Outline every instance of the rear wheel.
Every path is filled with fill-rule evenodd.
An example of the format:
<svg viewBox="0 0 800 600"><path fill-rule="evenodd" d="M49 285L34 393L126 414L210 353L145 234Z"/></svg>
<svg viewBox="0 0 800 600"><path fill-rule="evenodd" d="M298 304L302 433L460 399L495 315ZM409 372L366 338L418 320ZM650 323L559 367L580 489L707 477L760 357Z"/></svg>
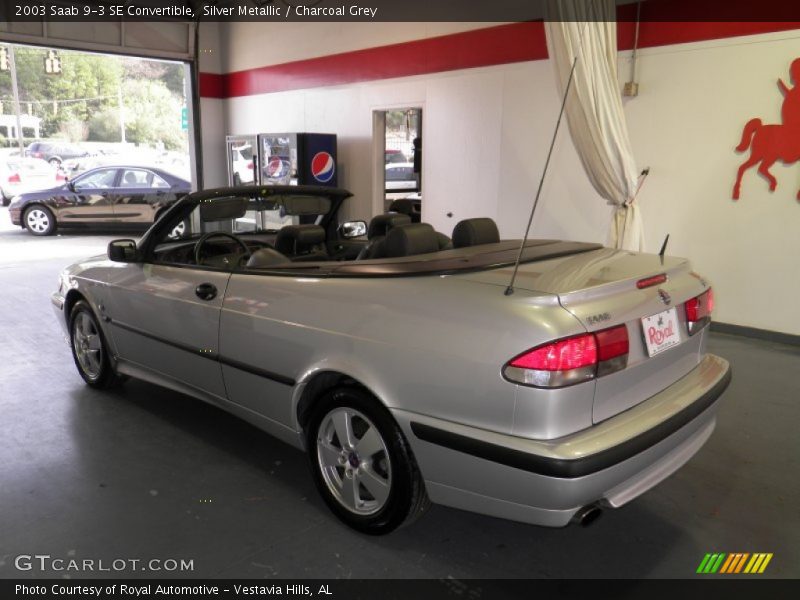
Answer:
<svg viewBox="0 0 800 600"><path fill-rule="evenodd" d="M72 353L77 368L81 376L88 385L97 388L108 388L119 384L121 380L114 371L110 361L106 342L96 317L90 307L85 301L81 300L74 305L70 315L70 336Z"/></svg>
<svg viewBox="0 0 800 600"><path fill-rule="evenodd" d="M403 434L388 412L369 394L359 389L342 387L327 393L318 403L313 412L308 429L308 452L315 483L324 500L337 517L352 528L368 534L377 535L386 534L420 516L430 504L424 487L424 483L410 448Z"/></svg>
<svg viewBox="0 0 800 600"><path fill-rule="evenodd" d="M56 157L52 157L48 161L50 165L54 167L58 167L60 166L62 162L60 158Z"/></svg>
<svg viewBox="0 0 800 600"><path fill-rule="evenodd" d="M51 210L41 205L34 205L25 210L23 220L24 225L31 234L39 236L45 236L53 234L56 228L56 220Z"/></svg>

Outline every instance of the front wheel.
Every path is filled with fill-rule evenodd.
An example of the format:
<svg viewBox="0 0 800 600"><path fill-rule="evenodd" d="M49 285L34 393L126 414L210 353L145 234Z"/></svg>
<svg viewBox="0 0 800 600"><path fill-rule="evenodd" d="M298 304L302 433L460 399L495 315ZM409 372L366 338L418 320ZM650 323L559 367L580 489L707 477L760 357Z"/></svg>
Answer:
<svg viewBox="0 0 800 600"><path fill-rule="evenodd" d="M73 357L79 373L86 383L93 387L102 389L111 387L118 384L121 380L114 371L110 361L106 342L98 322L91 308L85 301L81 300L74 305L70 315L70 338Z"/></svg>
<svg viewBox="0 0 800 600"><path fill-rule="evenodd" d="M27 209L24 214L23 223L27 230L32 234L38 236L45 236L53 234L56 228L56 220L51 210L46 207L39 205L35 205Z"/></svg>
<svg viewBox="0 0 800 600"><path fill-rule="evenodd" d="M420 516L430 504L424 487L424 483L411 450L403 434L386 409L367 393L359 389L342 387L327 393L315 407L308 428L308 453L315 483L327 505L338 518L354 529L372 535L386 534Z"/></svg>

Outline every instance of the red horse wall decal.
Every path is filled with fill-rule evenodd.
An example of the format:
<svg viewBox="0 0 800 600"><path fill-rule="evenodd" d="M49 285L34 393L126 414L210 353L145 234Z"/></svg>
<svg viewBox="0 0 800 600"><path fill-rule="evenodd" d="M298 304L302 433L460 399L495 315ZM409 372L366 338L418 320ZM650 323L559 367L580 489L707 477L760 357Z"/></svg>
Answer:
<svg viewBox="0 0 800 600"><path fill-rule="evenodd" d="M789 88L780 78L777 85L784 97L781 113L781 124L763 125L759 117L749 120L743 129L741 141L736 148L736 152L742 152L750 148L750 156L739 168L732 196L735 201L740 197L741 180L746 170L759 163L758 172L769 181L769 188L771 192L777 188L777 180L769 171L770 167L779 160L786 164L790 164L800 160L800 85L800 58L794 60L790 67L790 74L793 87ZM800 201L800 190L796 197Z"/></svg>

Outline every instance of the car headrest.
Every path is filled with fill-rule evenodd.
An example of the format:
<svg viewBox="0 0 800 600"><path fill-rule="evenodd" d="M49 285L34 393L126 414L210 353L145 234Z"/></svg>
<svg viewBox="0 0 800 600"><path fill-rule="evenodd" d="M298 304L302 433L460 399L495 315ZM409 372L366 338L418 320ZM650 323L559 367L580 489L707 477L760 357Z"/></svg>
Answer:
<svg viewBox="0 0 800 600"><path fill-rule="evenodd" d="M388 213L375 216L370 222L367 235L369 240L381 236L386 236L389 230L398 226L412 223L409 215L398 213Z"/></svg>
<svg viewBox="0 0 800 600"><path fill-rule="evenodd" d="M429 224L418 223L401 226L391 229L383 242L385 256L389 258L415 255L436 252L440 249L437 233Z"/></svg>
<svg viewBox="0 0 800 600"><path fill-rule="evenodd" d="M276 265L290 262L288 258L272 248L263 248L254 252L247 261L246 266L252 268L265 268Z"/></svg>
<svg viewBox="0 0 800 600"><path fill-rule="evenodd" d="M325 243L325 231L321 226L312 224L305 225L291 225L281 228L277 235L275 245L277 251L284 254L289 255L295 254L309 247Z"/></svg>
<svg viewBox="0 0 800 600"><path fill-rule="evenodd" d="M407 199L397 199L392 202L389 207L389 211L403 214L411 216L414 212L414 204L411 200Z"/></svg>
<svg viewBox="0 0 800 600"><path fill-rule="evenodd" d="M499 242L500 238L497 226L491 218L474 218L460 221L455 227L453 231L452 241L454 248L458 248Z"/></svg>

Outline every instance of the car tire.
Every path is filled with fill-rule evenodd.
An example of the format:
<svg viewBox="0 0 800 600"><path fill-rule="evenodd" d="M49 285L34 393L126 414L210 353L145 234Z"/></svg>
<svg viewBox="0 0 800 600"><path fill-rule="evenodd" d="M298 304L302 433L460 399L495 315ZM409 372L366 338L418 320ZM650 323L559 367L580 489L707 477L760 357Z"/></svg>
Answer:
<svg viewBox="0 0 800 600"><path fill-rule="evenodd" d="M51 210L44 206L38 204L28 207L24 212L23 219L23 223L26 229L32 234L38 236L43 236L52 235L56 229L56 220Z"/></svg>
<svg viewBox="0 0 800 600"><path fill-rule="evenodd" d="M123 380L114 370L109 357L108 346L97 319L88 303L82 300L75 303L71 311L69 321L70 345L74 361L80 375L89 386L100 389L106 389L120 384Z"/></svg>
<svg viewBox="0 0 800 600"><path fill-rule="evenodd" d="M57 157L51 157L48 161L49 164L54 167L59 167L62 163L61 159Z"/></svg>
<svg viewBox="0 0 800 600"><path fill-rule="evenodd" d="M339 387L326 393L314 407L307 429L307 444L309 461L316 486L331 511L344 523L361 532L372 535L383 535L412 522L426 511L430 504L421 475L408 442L388 411L372 396L361 388ZM350 436L347 441L340 441L340 431L343 437Z"/></svg>
<svg viewBox="0 0 800 600"><path fill-rule="evenodd" d="M8 207L9 206L11 202L11 198L6 196L1 190L0 193L0 201L4 207Z"/></svg>

